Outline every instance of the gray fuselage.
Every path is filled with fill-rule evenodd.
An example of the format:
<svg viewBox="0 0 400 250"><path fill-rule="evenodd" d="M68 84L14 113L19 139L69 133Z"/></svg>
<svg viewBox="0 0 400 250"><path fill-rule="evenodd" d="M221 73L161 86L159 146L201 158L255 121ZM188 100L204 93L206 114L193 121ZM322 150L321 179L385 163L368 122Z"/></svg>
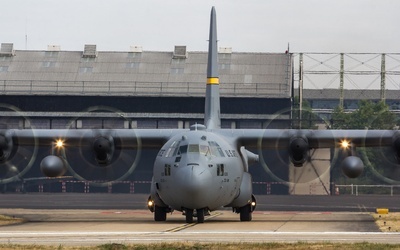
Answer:
<svg viewBox="0 0 400 250"><path fill-rule="evenodd" d="M175 136L168 141L160 150L155 162L154 167L153 185L157 193L163 202L174 210L195 209L206 208L210 210L214 210L231 203L239 193L242 178L244 169L241 157L237 149L232 146L226 139L206 130L191 130Z"/></svg>

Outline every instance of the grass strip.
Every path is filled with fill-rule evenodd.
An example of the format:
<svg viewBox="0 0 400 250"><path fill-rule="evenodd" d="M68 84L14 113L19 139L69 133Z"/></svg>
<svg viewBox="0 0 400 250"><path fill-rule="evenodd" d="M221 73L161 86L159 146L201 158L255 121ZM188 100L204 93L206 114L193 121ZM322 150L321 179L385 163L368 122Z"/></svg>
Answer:
<svg viewBox="0 0 400 250"><path fill-rule="evenodd" d="M384 232L400 232L400 213L396 212L392 213L389 212L388 214L372 214L375 220L375 222L378 226L381 231Z"/></svg>
<svg viewBox="0 0 400 250"><path fill-rule="evenodd" d="M3 215L0 215L0 226L10 225L24 222L25 221L21 218L11 217Z"/></svg>
<svg viewBox="0 0 400 250"><path fill-rule="evenodd" d="M253 250L257 249L292 250L315 250L319 249L330 250L340 250L344 249L349 250L362 250L366 249L373 250L391 250L400 249L400 245L390 244L366 243L368 242L356 243L331 243L327 242L321 243L309 243L305 242L291 243L240 243L236 244L230 243L207 243L203 244L199 243L180 242L178 243L167 243L126 245L122 244L115 244L113 243L90 247L70 246L52 246L30 245L18 245L8 244L0 245L0 249L6 249L43 250L55 249L64 250L80 249L87 250L132 250L130 249L139 250L193 250L201 250L205 249L210 250L218 250L225 249L229 250L238 249L248 249Z"/></svg>

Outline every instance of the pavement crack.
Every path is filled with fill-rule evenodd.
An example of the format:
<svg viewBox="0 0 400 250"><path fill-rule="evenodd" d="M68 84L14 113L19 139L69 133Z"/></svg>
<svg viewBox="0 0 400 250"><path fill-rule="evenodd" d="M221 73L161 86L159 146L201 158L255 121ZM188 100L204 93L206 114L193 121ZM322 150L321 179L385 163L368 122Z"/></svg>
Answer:
<svg viewBox="0 0 400 250"><path fill-rule="evenodd" d="M289 219L285 220L282 225L281 225L276 229L273 231L276 232L281 231L279 230L283 227L295 217L297 215L292 215Z"/></svg>

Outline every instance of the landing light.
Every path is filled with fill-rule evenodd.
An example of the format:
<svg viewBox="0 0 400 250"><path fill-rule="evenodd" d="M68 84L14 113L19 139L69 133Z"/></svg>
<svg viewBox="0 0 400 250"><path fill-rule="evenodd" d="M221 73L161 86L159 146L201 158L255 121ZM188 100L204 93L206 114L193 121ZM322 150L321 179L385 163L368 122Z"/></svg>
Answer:
<svg viewBox="0 0 400 250"><path fill-rule="evenodd" d="M56 144L56 147L60 148L64 146L64 142L61 140L57 140L55 146Z"/></svg>
<svg viewBox="0 0 400 250"><path fill-rule="evenodd" d="M149 200L148 203L148 207L152 207L154 204L155 203L151 200Z"/></svg>
<svg viewBox="0 0 400 250"><path fill-rule="evenodd" d="M346 140L342 140L340 143L342 148L346 149L350 147L350 142Z"/></svg>
<svg viewBox="0 0 400 250"><path fill-rule="evenodd" d="M251 206L254 206L252 207L256 206L256 202L252 201L254 202L251 202Z"/></svg>

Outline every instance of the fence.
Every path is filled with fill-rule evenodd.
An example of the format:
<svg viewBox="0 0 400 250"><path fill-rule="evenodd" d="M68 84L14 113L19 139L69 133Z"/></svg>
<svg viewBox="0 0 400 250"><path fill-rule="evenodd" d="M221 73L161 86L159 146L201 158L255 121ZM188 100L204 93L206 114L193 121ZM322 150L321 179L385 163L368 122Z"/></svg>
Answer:
<svg viewBox="0 0 400 250"><path fill-rule="evenodd" d="M38 182L37 189L29 191L34 192L54 192L81 192L85 193L96 192L105 192L112 193L114 191L126 193L148 193L150 190L151 181L122 181L106 182L105 184L99 181L60 180L61 181L48 183L44 182ZM360 194L371 194L400 195L400 185L357 185L353 184L345 185L338 185L331 183L333 190L332 195L339 195L348 194L357 196ZM283 187L281 186L287 186L288 182L253 182L253 191L257 194L262 194L271 195L281 193L277 191ZM310 189L315 188L316 183L309 183ZM21 191L20 187L17 187L15 191ZM101 185L95 185L100 183Z"/></svg>
<svg viewBox="0 0 400 250"><path fill-rule="evenodd" d="M58 94L62 95L66 94L83 95L91 95L95 94L106 95L150 95L154 96L173 95L203 96L205 91L206 84L203 82L149 82L127 81L63 81L31 80L0 80L0 94ZM220 85L220 90L221 94L228 96L282 96L286 97L290 95L289 85L284 83L252 83L248 84L240 83L225 83Z"/></svg>
<svg viewBox="0 0 400 250"><path fill-rule="evenodd" d="M364 194L368 194L372 193L377 194L375 193L385 194L389 194L392 196L394 195L394 191L398 188L398 194L400 194L400 185L357 185L352 184L348 185L335 185L337 192L337 194L343 194L343 188L346 194L347 189L350 189L350 194L358 196L360 194L360 190L365 192L362 193Z"/></svg>
<svg viewBox="0 0 400 250"><path fill-rule="evenodd" d="M151 181L118 181L110 182L90 181L68 180L59 180L61 181L47 183L45 182L38 182L37 187L37 192L61 192L65 193L70 192L78 192L89 193L93 191L96 191L112 193L116 186L119 185L118 191L126 193L129 189L129 193L142 193L144 190L149 193ZM273 191L277 188L282 185L288 185L284 182L253 182L254 188L261 187L261 193L269 195L273 194ZM137 190L138 184L140 188L139 192ZM18 188L16 191L20 191Z"/></svg>

